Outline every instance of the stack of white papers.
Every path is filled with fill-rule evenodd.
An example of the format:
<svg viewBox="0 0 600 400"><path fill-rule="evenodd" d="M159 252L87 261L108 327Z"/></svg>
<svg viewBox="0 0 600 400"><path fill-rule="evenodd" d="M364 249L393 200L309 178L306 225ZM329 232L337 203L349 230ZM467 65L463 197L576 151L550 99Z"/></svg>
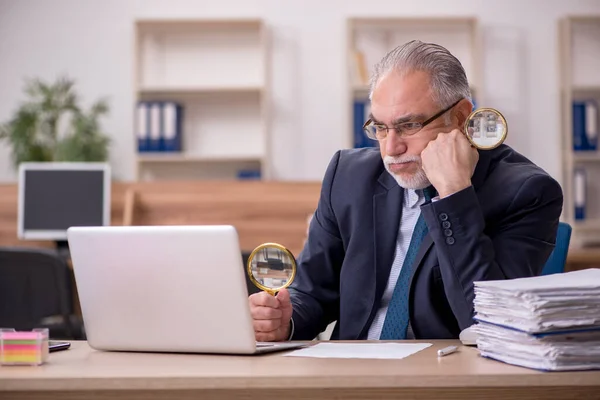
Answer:
<svg viewBox="0 0 600 400"><path fill-rule="evenodd" d="M358 358L381 359L402 359L412 355L431 346L431 343L387 343L321 343L286 354L286 356L326 358Z"/></svg>
<svg viewBox="0 0 600 400"><path fill-rule="evenodd" d="M478 334L477 345L483 356L526 367L545 370L575 370L600 368L600 269L589 269L580 271L529 278L509 280L475 282L475 295L474 306L478 323L475 328Z"/></svg>

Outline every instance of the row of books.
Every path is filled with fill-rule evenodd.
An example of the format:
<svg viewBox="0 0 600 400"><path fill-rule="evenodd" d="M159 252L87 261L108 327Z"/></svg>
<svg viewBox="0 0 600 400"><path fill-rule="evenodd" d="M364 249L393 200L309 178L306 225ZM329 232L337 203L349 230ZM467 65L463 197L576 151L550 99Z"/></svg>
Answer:
<svg viewBox="0 0 600 400"><path fill-rule="evenodd" d="M137 122L136 127L138 148L138 152L179 152L182 150L183 108L180 104L169 101L143 101L138 103L137 108Z"/></svg>

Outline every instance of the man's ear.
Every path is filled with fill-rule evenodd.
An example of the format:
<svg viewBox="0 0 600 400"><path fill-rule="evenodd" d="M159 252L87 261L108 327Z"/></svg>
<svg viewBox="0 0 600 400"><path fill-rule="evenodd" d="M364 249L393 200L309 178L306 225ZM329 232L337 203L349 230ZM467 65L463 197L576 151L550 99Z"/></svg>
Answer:
<svg viewBox="0 0 600 400"><path fill-rule="evenodd" d="M463 99L454 107L455 113L455 117L456 117L459 128L463 128L466 120L473 110L473 106L472 102L468 99Z"/></svg>

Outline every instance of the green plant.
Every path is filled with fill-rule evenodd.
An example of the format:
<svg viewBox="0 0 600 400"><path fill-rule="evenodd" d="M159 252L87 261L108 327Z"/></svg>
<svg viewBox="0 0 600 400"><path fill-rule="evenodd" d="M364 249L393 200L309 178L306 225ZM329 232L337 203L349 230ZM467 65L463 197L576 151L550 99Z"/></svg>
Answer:
<svg viewBox="0 0 600 400"><path fill-rule="evenodd" d="M106 161L108 157L110 141L107 135L102 132L98 119L109 111L107 101L99 100L86 112L78 105L78 98L74 90L74 81L63 76L50 84L38 79L26 81L25 92L28 96L28 100L19 106L13 117L7 122L0 125L0 140L9 142L15 169L22 162L34 161L38 162L61 161L96 162Z"/></svg>

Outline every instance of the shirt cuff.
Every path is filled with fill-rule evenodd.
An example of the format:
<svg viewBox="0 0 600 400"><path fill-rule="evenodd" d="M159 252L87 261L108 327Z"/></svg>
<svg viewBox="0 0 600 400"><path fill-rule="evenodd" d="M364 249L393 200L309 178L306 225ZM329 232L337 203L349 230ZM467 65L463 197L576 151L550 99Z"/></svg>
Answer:
<svg viewBox="0 0 600 400"><path fill-rule="evenodd" d="M440 200L440 196L439 195L434 197L431 200L432 204L434 202L436 202ZM457 193L459 192L455 192L445 197L446 198L452 197L453 196Z"/></svg>
<svg viewBox="0 0 600 400"><path fill-rule="evenodd" d="M289 341L291 341L294 334L294 323L293 318L291 318L290 323L290 334L288 338L286 339Z"/></svg>

